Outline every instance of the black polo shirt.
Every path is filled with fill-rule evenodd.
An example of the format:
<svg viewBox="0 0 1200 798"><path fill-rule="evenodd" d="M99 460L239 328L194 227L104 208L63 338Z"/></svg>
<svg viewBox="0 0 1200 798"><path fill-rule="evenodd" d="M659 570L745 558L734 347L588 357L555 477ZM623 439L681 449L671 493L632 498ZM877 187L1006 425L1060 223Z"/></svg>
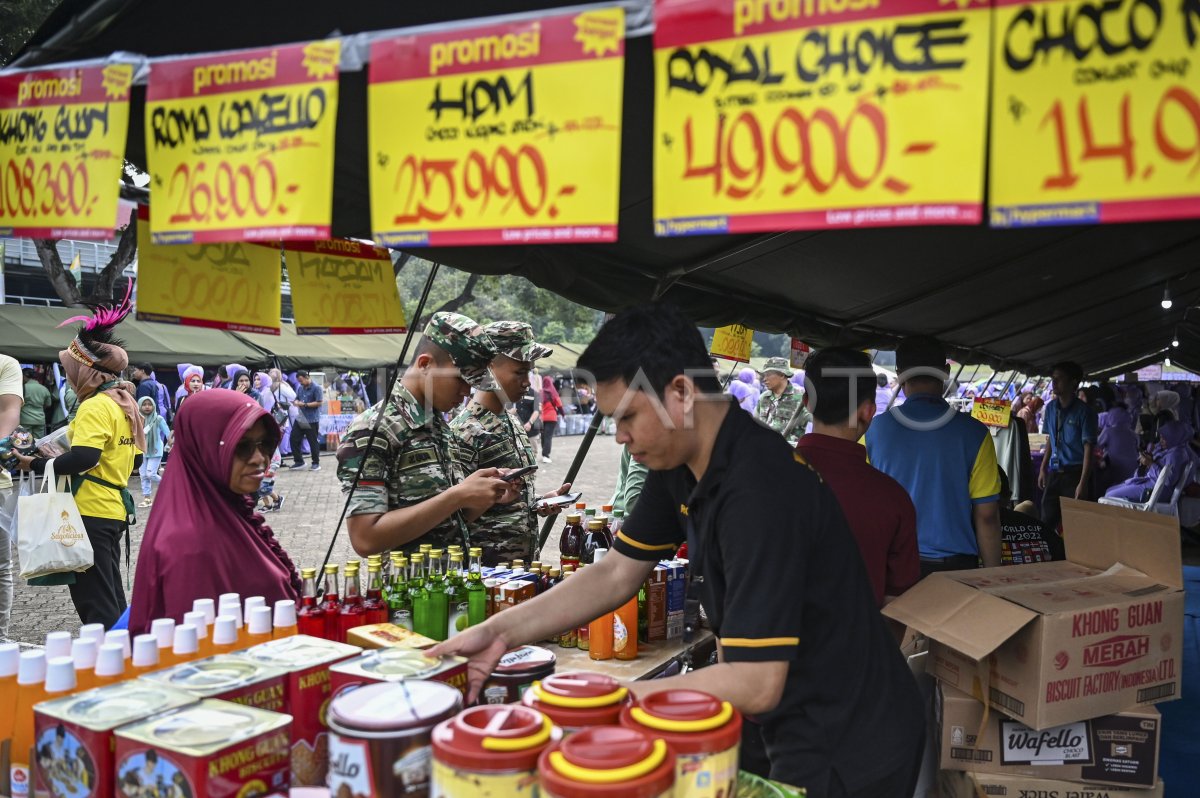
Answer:
<svg viewBox="0 0 1200 798"><path fill-rule="evenodd" d="M707 471L698 485L687 467L649 472L638 503L618 535L614 547L624 555L641 560L659 560L687 539L693 579L702 579L701 599L727 661L786 661L790 664L783 698L775 709L760 718L772 765L771 778L821 793L834 775L851 792L915 764L924 729L923 709L916 684L877 607L860 554L833 494L780 436L731 404L716 438Z"/></svg>

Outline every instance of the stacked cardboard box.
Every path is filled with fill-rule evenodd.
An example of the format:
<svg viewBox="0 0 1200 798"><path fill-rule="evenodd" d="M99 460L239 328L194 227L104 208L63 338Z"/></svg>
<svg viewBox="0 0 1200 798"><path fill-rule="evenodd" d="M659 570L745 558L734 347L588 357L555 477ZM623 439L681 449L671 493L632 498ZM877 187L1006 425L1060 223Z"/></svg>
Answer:
<svg viewBox="0 0 1200 798"><path fill-rule="evenodd" d="M643 642L659 642L682 638L683 632L687 577L687 560L677 559L659 562L648 578L646 584L646 632Z"/></svg>
<svg viewBox="0 0 1200 798"><path fill-rule="evenodd" d="M945 771L965 771L984 795L1055 795L1058 783L1078 786L1099 783L1134 788L1136 798L1147 798L1162 788L1156 777L1160 724L1152 704L1179 698L1184 596L1177 522L1174 518L1064 499L1062 516L1068 561L934 574L887 606L883 613L929 638L928 670L940 683L940 767ZM946 775L942 792L964 781Z"/></svg>

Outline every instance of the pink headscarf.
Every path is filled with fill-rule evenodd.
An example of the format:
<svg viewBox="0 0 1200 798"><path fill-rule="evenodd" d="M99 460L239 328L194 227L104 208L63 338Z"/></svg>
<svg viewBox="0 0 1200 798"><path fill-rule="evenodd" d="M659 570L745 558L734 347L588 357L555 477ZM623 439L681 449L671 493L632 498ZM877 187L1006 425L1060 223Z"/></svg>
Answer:
<svg viewBox="0 0 1200 798"><path fill-rule="evenodd" d="M249 396L222 388L195 394L183 404L176 419L175 446L148 521L137 566L129 627L132 634L144 632L155 618L168 617L180 622L197 598L214 598L228 591L267 598L268 606L281 599L297 600L301 584L294 565L260 515L254 512L255 496L231 493L228 484L237 443L254 424L264 419L268 437L278 443L281 434L277 423Z"/></svg>

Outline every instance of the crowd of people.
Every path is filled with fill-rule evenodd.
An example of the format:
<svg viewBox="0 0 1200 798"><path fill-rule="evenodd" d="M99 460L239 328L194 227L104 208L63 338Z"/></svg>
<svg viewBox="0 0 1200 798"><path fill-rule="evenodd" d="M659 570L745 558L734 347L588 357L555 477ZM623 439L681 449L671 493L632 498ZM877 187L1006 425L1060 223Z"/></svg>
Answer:
<svg viewBox="0 0 1200 798"><path fill-rule="evenodd" d="M622 456L614 505L629 515L610 553L556 590L554 603L537 598L467 630L433 650L471 657L470 691L476 693L504 650L586 622L627 602L659 560L686 550L693 578L692 594L722 644L719 663L681 676L630 686L638 694L679 686L711 691L747 714L742 766L809 789L811 795L912 795L924 738L921 700L881 607L932 573L1063 558L1060 500L1109 496L1141 501L1162 473L1177 481L1193 471L1197 404L1188 390L1143 391L1139 384L1085 386L1077 364L1057 364L1047 394L1018 393L1007 429L988 428L952 402L945 346L931 338L911 337L897 347L898 385L877 376L867 353L837 346L816 351L800 373L777 357L723 385L695 326L669 304L633 307L608 322L578 361L591 386L573 382L569 403L536 364L550 353L524 321L477 322L458 313L435 313L390 394L367 408L362 384L344 377L331 387L362 408L337 447L338 477L348 497L348 539L360 555L456 544L483 548L485 565L536 558L539 521L571 485L540 495L521 474L542 462L549 462L554 426L568 409L610 416ZM69 450L57 455L17 455L21 469L68 475L95 554L94 568L71 576L71 595L82 622L112 626L125 611L134 634L159 617L181 618L197 599L235 590L274 600L299 598L298 570L259 511L283 504L272 482L283 456L292 455L294 467L320 469L318 426L326 399L309 373L252 372L237 364L220 367L210 380L201 367L181 363L174 398L147 363L132 368L115 332L128 303L87 317L59 359L74 399ZM54 410L8 357L0 360L0 434L13 431L31 394L54 425ZM135 511L148 509L130 606L122 589L119 544ZM140 470L143 504L135 509L127 484ZM1029 435L1041 433L1046 448L1031 452Z"/></svg>

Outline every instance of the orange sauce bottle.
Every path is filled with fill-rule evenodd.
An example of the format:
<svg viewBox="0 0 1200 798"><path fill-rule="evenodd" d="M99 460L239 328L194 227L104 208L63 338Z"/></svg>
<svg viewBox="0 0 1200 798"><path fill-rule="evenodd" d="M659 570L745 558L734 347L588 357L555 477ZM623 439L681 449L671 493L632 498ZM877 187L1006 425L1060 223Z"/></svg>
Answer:
<svg viewBox="0 0 1200 798"><path fill-rule="evenodd" d="M106 643L99 648L94 674L94 687L100 687L130 678L126 674L125 659L121 645L117 643Z"/></svg>
<svg viewBox="0 0 1200 798"><path fill-rule="evenodd" d="M47 699L45 688L46 662L43 650L20 653L17 679L18 691L14 714L10 753L10 783L15 786L24 784L27 793L33 793L30 788L32 752L35 742L33 706Z"/></svg>
<svg viewBox="0 0 1200 798"><path fill-rule="evenodd" d="M12 735L18 691L17 681L18 677L20 648L17 643L7 643L0 645L0 741L9 739Z"/></svg>
<svg viewBox="0 0 1200 798"><path fill-rule="evenodd" d="M151 633L135 636L133 643L133 655L130 670L130 678L135 678L143 674L162 669L166 666L161 665L161 650L158 645L157 636Z"/></svg>
<svg viewBox="0 0 1200 798"><path fill-rule="evenodd" d="M273 613L273 629L272 633L273 639L279 639L296 635L298 631L298 626L295 601L286 599L275 602Z"/></svg>
<svg viewBox="0 0 1200 798"><path fill-rule="evenodd" d="M208 657L212 655L212 643L211 628L203 611L192 611L184 615L183 623L196 627L197 641L197 659Z"/></svg>
<svg viewBox="0 0 1200 798"><path fill-rule="evenodd" d="M95 685L95 677L94 672L99 645L95 638L87 637L82 637L72 640L71 655L75 665L77 690L81 692L92 689Z"/></svg>

